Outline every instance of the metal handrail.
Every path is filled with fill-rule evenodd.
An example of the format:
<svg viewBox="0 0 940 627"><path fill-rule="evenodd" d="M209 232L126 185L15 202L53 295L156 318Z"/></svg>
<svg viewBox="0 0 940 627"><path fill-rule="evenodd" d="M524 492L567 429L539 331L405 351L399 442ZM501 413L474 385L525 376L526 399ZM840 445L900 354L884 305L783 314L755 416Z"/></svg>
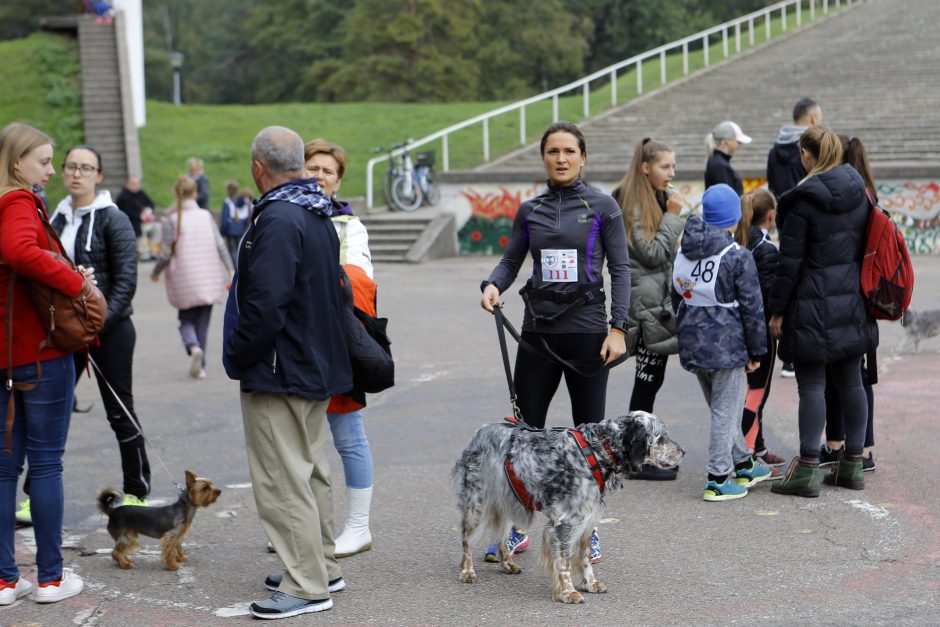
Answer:
<svg viewBox="0 0 940 627"><path fill-rule="evenodd" d="M366 203L368 208L374 207L374 169L376 164L439 139L442 141L442 171L449 172L449 136L453 133L477 124L483 124L483 162L489 162L489 119L518 110L520 117L520 145L526 145L525 107L551 98L553 105L553 121L558 121L558 97L563 94L582 87L584 100L583 113L585 118L590 117L590 83L609 75L611 82L611 107L618 105L616 83L618 71L631 66L636 68L637 95L643 94L643 76L642 65L644 61L658 57L660 62L660 85L667 84L666 59L668 53L681 48L683 56L683 76L689 75L689 45L701 41L704 54L704 68L710 66L709 51L711 37L721 32L723 59L730 56L729 31L734 31L735 53L741 52L741 35L742 25L747 24L749 45L754 46L754 31L757 20L764 19L765 41L770 41L772 14L779 12L782 19L783 32L787 30L787 13L789 6L795 9L797 29L802 25L803 4L807 4L811 21L816 20L816 4L821 2L823 15L828 15L830 8L830 0L783 0L772 5L631 57L562 86L475 116L414 141L387 154L370 159L367 164ZM831 0L837 9L841 8L843 0ZM847 6L852 4L852 0L844 0Z"/></svg>

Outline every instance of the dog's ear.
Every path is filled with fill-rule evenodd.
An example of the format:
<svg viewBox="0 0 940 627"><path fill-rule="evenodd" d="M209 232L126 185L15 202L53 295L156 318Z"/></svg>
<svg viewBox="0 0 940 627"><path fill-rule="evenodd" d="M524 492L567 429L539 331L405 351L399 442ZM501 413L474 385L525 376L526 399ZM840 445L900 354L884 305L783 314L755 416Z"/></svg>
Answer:
<svg viewBox="0 0 940 627"><path fill-rule="evenodd" d="M627 423L623 433L622 447L626 457L624 464L628 464L634 471L639 471L643 464L647 456L650 446L648 429L645 423L637 420L632 420Z"/></svg>
<svg viewBox="0 0 940 627"><path fill-rule="evenodd" d="M196 476L189 470L185 470L186 481L186 485L187 489L192 488L196 480Z"/></svg>

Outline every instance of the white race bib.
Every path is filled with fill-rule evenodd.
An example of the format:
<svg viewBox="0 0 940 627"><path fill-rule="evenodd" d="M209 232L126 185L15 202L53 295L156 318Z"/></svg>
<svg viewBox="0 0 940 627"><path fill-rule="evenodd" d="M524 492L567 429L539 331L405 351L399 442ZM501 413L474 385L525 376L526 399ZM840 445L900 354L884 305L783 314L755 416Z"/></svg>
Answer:
<svg viewBox="0 0 940 627"><path fill-rule="evenodd" d="M541 254L542 282L576 282L578 278L577 263L577 249L542 249Z"/></svg>

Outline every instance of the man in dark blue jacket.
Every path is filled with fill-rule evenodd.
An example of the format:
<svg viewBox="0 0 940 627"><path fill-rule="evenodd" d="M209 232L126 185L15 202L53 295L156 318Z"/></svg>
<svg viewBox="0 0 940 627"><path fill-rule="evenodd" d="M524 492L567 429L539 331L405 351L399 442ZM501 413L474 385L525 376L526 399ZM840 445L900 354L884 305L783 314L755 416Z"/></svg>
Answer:
<svg viewBox="0 0 940 627"><path fill-rule="evenodd" d="M265 584L276 593L269 599L250 604L249 611L259 618L279 618L332 608L330 593L346 587L334 552L331 485L323 444L326 437L326 409L331 396L351 390L354 384L342 327L342 296L338 263L339 243L329 215L331 204L313 180L303 180L304 151L302 138L288 128L274 126L263 129L252 143L252 173L261 196L239 250L237 292L227 305L226 318L235 319L225 343L226 370L240 378L242 413L253 489L261 522L285 567L284 573L269 576Z"/></svg>

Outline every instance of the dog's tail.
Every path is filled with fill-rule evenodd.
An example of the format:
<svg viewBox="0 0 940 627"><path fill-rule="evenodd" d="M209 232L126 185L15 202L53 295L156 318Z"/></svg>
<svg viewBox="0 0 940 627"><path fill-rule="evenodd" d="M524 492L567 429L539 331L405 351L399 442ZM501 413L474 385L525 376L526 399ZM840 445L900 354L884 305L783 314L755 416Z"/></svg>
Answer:
<svg viewBox="0 0 940 627"><path fill-rule="evenodd" d="M106 515L110 515L113 510L121 504L121 494L112 488L105 488L99 493L98 500L98 508L100 512Z"/></svg>

